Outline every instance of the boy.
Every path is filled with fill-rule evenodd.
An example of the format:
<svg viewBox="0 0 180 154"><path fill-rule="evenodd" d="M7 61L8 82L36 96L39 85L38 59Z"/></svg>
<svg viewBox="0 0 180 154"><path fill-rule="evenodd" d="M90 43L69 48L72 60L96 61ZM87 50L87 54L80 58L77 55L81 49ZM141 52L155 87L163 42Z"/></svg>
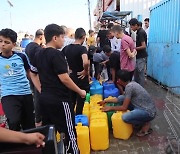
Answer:
<svg viewBox="0 0 180 154"><path fill-rule="evenodd" d="M17 38L17 33L10 29L2 29L0 32L0 48L1 52L0 57L0 74L1 92L2 100L1 98L3 109L4 111L8 121L9 129L18 131L22 129L27 129L35 127L33 110L34 112L33 100L30 88L30 85L28 80L26 74L29 75L30 66L29 66L27 58L24 53L17 53L11 50L15 47Z"/></svg>
<svg viewBox="0 0 180 154"><path fill-rule="evenodd" d="M136 67L134 73L134 80L142 86L144 87L145 77L144 71L146 62L147 55L148 57L146 50L147 39L147 35L145 31L144 31L142 27L139 26L139 21L137 19L133 18L129 21L129 25L130 24L132 30L135 31L137 31L136 36L136 48L137 52L136 59Z"/></svg>
<svg viewBox="0 0 180 154"><path fill-rule="evenodd" d="M76 85L71 79L68 74L67 64L64 57L63 53L58 50L63 46L64 42L64 36L65 32L62 27L55 24L51 24L46 26L44 33L46 41L46 48L36 53L34 61L33 66L37 68L38 72L32 70L32 80L37 89L41 92L40 95L39 102L41 106L42 120L43 125L50 124L54 124L59 133L64 132L65 134L65 145L67 149L67 153L71 153L75 154L78 153L78 150L75 129L75 122L72 105L69 99L69 88L77 93L84 99L86 92L78 87ZM39 84L38 76L39 75L40 82ZM39 86L41 82L41 87Z"/></svg>
<svg viewBox="0 0 180 154"><path fill-rule="evenodd" d="M114 33L116 38L121 39L121 43L120 60L120 64L121 70L125 70L129 72L130 72L131 76L131 81L134 73L135 67L135 58L137 51L135 50L135 46L133 41L132 38L124 34L123 29L118 25L114 25L116 26L113 26L112 30Z"/></svg>
<svg viewBox="0 0 180 154"><path fill-rule="evenodd" d="M94 35L94 31L93 30L89 30L89 37L87 39L87 43L88 47L93 46L97 45L96 44Z"/></svg>
<svg viewBox="0 0 180 154"><path fill-rule="evenodd" d="M82 28L77 28L75 32L75 42L65 47L62 52L63 52L66 57L69 66L70 72L70 76L73 81L82 89L83 89L87 92L89 92L89 68L88 53L87 48L81 45L84 43L86 37L86 33L84 29ZM85 99L83 98L78 94L74 91L71 91L71 99L73 104L73 108L74 108L76 104L76 115L82 114L82 112L84 104Z"/></svg>
<svg viewBox="0 0 180 154"><path fill-rule="evenodd" d="M120 84L124 86L125 88L125 95L121 95L117 98L110 100L108 100L108 102L117 103L121 104L118 106L106 106L102 108L102 111L125 111L129 109L131 111L124 114L123 114L122 118L124 122L129 123L135 125L142 125L142 126L141 130L137 133L137 136L144 136L149 134L152 133L152 129L150 127L150 121L151 121L155 118L156 112L156 110L155 105L147 91L140 85L137 83L133 81L131 81L130 77L130 73L126 71L122 70L123 71L118 71L117 75L118 79L118 84ZM99 102L99 104L103 105L104 103L105 105L106 101L101 101L103 102Z"/></svg>
<svg viewBox="0 0 180 154"><path fill-rule="evenodd" d="M37 52L42 49L41 45L45 44L44 31L42 29L38 29L35 34L35 38L34 41L28 44L25 49L25 52L29 59L31 65L33 63L34 57L36 53ZM33 90L34 98L35 114L35 123L36 127L39 126L43 125L42 124L40 111L40 107L38 103L39 95L39 93L32 83L31 81L30 81L32 92ZM32 67L32 65L30 66ZM32 69L34 68L30 68Z"/></svg>
<svg viewBox="0 0 180 154"><path fill-rule="evenodd" d="M109 62L111 70L112 77L112 81L116 84L117 76L117 71L121 70L120 69L120 52L114 51L113 53L111 47L109 45L105 45L103 48L103 50L105 54L105 55L109 57Z"/></svg>

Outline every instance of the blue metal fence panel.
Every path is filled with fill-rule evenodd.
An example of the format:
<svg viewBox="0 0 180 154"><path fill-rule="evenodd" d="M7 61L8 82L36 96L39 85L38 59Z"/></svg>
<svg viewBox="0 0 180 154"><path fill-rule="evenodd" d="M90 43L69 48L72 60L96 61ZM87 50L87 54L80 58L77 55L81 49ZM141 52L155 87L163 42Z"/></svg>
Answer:
<svg viewBox="0 0 180 154"><path fill-rule="evenodd" d="M147 66L148 70L147 71L148 75L159 81L161 83L165 85L170 87L175 86L180 86L180 0L164 0L162 1L156 5L150 8L150 26L149 35L148 56L148 62ZM177 92L180 94L180 91Z"/></svg>

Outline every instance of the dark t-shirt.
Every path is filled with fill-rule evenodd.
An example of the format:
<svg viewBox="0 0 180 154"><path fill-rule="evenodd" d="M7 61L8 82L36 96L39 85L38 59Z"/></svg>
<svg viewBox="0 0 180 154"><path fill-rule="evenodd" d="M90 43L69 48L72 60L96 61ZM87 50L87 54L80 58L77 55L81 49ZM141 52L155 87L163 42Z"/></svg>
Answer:
<svg viewBox="0 0 180 154"><path fill-rule="evenodd" d="M70 70L72 70L73 73L75 73L83 71L84 68L83 65L82 55L84 54L88 54L88 52L86 48L87 47L82 46L78 44L71 44L67 46L63 49L63 52L66 57Z"/></svg>
<svg viewBox="0 0 180 154"><path fill-rule="evenodd" d="M111 55L109 59L110 67L110 68L114 68L116 72L120 69L120 52L114 51Z"/></svg>
<svg viewBox="0 0 180 154"><path fill-rule="evenodd" d="M111 46L110 40L107 38L107 32L109 31L105 30L100 30L97 37L101 38L100 39L100 46L102 49L104 45L108 45Z"/></svg>
<svg viewBox="0 0 180 154"><path fill-rule="evenodd" d="M65 58L62 52L53 48L48 48L38 51L35 55L35 57L33 61L33 66L37 68L41 84L41 94L47 94L45 93L51 94L58 97L62 101L68 101L69 99L69 91L67 87L62 83L58 76L58 75L63 74L68 72L67 68L67 64L65 60ZM34 72L33 70L30 71Z"/></svg>
<svg viewBox="0 0 180 154"><path fill-rule="evenodd" d="M33 60L36 52L42 49L42 47L36 43L34 42L32 42L28 44L25 49L25 52L28 57L30 61L31 64Z"/></svg>
<svg viewBox="0 0 180 154"><path fill-rule="evenodd" d="M141 43L144 42L147 44L147 35L145 31L141 28L137 30L136 43L136 47L142 46L141 45ZM142 58L148 57L147 56L147 54L146 49L141 49L143 50L138 50L136 57L137 59Z"/></svg>
<svg viewBox="0 0 180 154"><path fill-rule="evenodd" d="M88 80L88 76L87 76L83 79L79 79L77 73L78 72L80 72L84 70L82 56L84 54L88 54L88 52L86 48L86 47L83 46L79 44L71 44L67 46L63 49L62 53L63 52L65 56L68 63L69 67L71 73L70 74L71 79L81 88L88 87L89 83Z"/></svg>

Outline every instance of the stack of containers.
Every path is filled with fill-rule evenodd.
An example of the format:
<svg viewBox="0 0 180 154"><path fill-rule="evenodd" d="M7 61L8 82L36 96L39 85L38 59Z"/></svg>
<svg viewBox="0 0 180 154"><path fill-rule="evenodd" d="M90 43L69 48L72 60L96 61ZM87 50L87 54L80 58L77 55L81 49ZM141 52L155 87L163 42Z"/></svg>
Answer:
<svg viewBox="0 0 180 154"><path fill-rule="evenodd" d="M101 111L101 106L98 104L97 103L103 100L103 86L96 80L95 79L91 85L90 90L91 97L90 98L90 127L89 125L90 134L91 148L94 150L106 150L109 146L109 135L108 126L107 117L106 113Z"/></svg>

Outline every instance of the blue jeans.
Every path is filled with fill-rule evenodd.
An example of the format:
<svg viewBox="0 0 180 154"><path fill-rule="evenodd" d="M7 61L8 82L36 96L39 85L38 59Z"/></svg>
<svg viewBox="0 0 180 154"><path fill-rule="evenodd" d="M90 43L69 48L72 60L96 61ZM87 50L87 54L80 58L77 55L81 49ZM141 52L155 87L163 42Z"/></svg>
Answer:
<svg viewBox="0 0 180 154"><path fill-rule="evenodd" d="M128 108L130 111L131 112L124 113L122 116L122 120L127 123L135 125L143 125L145 123L150 121L154 119L154 117L151 117L147 111L145 110L134 107L131 103ZM121 105L122 105L123 102L125 98L123 95L120 95L118 98L118 104Z"/></svg>

